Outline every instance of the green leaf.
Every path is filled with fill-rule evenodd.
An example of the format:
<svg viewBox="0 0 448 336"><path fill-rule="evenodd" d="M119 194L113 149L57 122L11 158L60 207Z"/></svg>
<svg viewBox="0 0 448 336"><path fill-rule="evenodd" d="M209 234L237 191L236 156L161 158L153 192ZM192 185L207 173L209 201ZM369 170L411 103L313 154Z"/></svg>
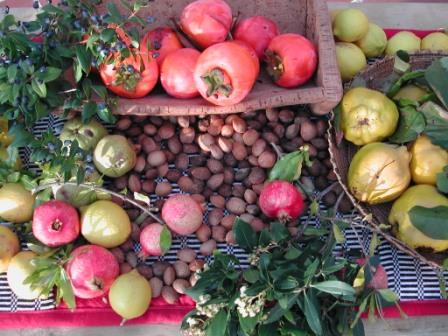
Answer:
<svg viewBox="0 0 448 336"><path fill-rule="evenodd" d="M110 28L105 28L107 29L103 29L100 36L102 40L103 41L107 43L112 41L116 35L116 34L115 30Z"/></svg>
<svg viewBox="0 0 448 336"><path fill-rule="evenodd" d="M259 241L258 245L264 247L264 246L268 246L272 241L273 239L271 234L269 230L267 229L263 229L260 234L259 237Z"/></svg>
<svg viewBox="0 0 448 336"><path fill-rule="evenodd" d="M375 255L375 251L378 246L379 246L380 242L378 235L375 231L372 235L371 240L369 246L369 254L370 256L374 256Z"/></svg>
<svg viewBox="0 0 448 336"><path fill-rule="evenodd" d="M121 23L123 20L119 11L117 7L114 3L108 3L107 6L108 11L114 23Z"/></svg>
<svg viewBox="0 0 448 336"><path fill-rule="evenodd" d="M84 46L78 45L76 46L75 47L77 60L83 71L87 74L90 72L91 64L92 60L91 56L87 51Z"/></svg>
<svg viewBox="0 0 448 336"><path fill-rule="evenodd" d="M62 72L62 70L58 68L52 67L47 67L46 71L44 72L42 76L42 80L44 80L44 82L50 82L55 80L59 78Z"/></svg>
<svg viewBox="0 0 448 336"><path fill-rule="evenodd" d="M269 265L271 261L271 255L267 253L263 253L260 257L259 263L260 271L261 278L268 282L270 281L269 266Z"/></svg>
<svg viewBox="0 0 448 336"><path fill-rule="evenodd" d="M206 332L207 336L224 336L226 332L227 329L228 315L224 309L221 309L214 317L210 319L209 324L207 327Z"/></svg>
<svg viewBox="0 0 448 336"><path fill-rule="evenodd" d="M300 178L302 170L303 164L310 166L311 162L309 157L309 153L307 148L303 148L299 150L285 155L274 165L269 174L269 180L283 180L287 181L292 182Z"/></svg>
<svg viewBox="0 0 448 336"><path fill-rule="evenodd" d="M286 278L280 279L280 281L276 282L276 287L280 290L291 290L297 288L299 285L299 283L295 277L291 276L287 276Z"/></svg>
<svg viewBox="0 0 448 336"><path fill-rule="evenodd" d="M437 174L437 187L439 191L443 193L448 194L448 166L445 166L443 170L443 172Z"/></svg>
<svg viewBox="0 0 448 336"><path fill-rule="evenodd" d="M363 322L360 318L353 327L352 330L352 332L353 336L365 336L365 332Z"/></svg>
<svg viewBox="0 0 448 336"><path fill-rule="evenodd" d="M353 287L346 283L341 281L335 280L329 280L322 282L313 284L312 287L316 288L317 290L331 294L335 296L341 296L345 299L350 300L354 300L355 293L355 289Z"/></svg>
<svg viewBox="0 0 448 336"><path fill-rule="evenodd" d="M97 105L93 102L89 102L84 105L83 110L81 115L82 119L82 122L85 123L89 122L92 117L96 114L97 110Z"/></svg>
<svg viewBox="0 0 448 336"><path fill-rule="evenodd" d="M271 234L274 241L279 242L285 239L286 238L290 237L290 234L286 227L282 224L277 222L272 222L270 226Z"/></svg>
<svg viewBox="0 0 448 336"><path fill-rule="evenodd" d="M434 61L426 70L425 74L425 78L441 102L442 102L446 109L448 109L448 57L444 57Z"/></svg>
<svg viewBox="0 0 448 336"><path fill-rule="evenodd" d="M106 99L107 95L107 90L104 86L94 85L92 87L93 90L100 98L105 99Z"/></svg>
<svg viewBox="0 0 448 336"><path fill-rule="evenodd" d="M425 74L423 70L420 70L412 72L407 72L396 81L394 83L389 89L387 92L387 96L392 99L398 92L401 88L403 86L408 82L412 80L414 80L418 78L424 77L424 73Z"/></svg>
<svg viewBox="0 0 448 336"><path fill-rule="evenodd" d="M345 237L343 232L336 223L333 223L332 225L333 233L337 243L342 244L345 242Z"/></svg>
<svg viewBox="0 0 448 336"><path fill-rule="evenodd" d="M432 144L438 145L448 150L448 112L438 105L430 101L420 106L419 111L423 113L426 120L426 126L424 132L431 140Z"/></svg>
<svg viewBox="0 0 448 336"><path fill-rule="evenodd" d="M264 324L270 324L279 320L282 318L285 312L285 310L281 307L279 303L277 303L269 310L268 314L268 318L264 321Z"/></svg>
<svg viewBox="0 0 448 336"><path fill-rule="evenodd" d="M83 73L82 67L80 66L79 62L74 62L73 65L74 75L76 82L78 82L82 79Z"/></svg>
<svg viewBox="0 0 448 336"><path fill-rule="evenodd" d="M85 176L85 170L81 168L79 169L78 170L76 176L76 181L78 185L84 182Z"/></svg>
<svg viewBox="0 0 448 336"><path fill-rule="evenodd" d="M13 81L15 80L17 75L18 68L19 67L15 64L9 66L7 72L7 76L9 81Z"/></svg>
<svg viewBox="0 0 448 336"><path fill-rule="evenodd" d="M433 239L444 240L448 239L448 206L439 206L432 208L427 208L419 206L414 206L409 212L409 216L412 224L419 230L428 237Z"/></svg>
<svg viewBox="0 0 448 336"><path fill-rule="evenodd" d="M76 307L76 303L74 294L70 279L68 277L64 268L62 266L60 269L61 275L60 273L60 278L59 291L61 291L62 297L66 305L73 311Z"/></svg>
<svg viewBox="0 0 448 336"><path fill-rule="evenodd" d="M160 235L160 248L163 256L171 247L172 241L172 236L170 230L165 226L164 226Z"/></svg>
<svg viewBox="0 0 448 336"><path fill-rule="evenodd" d="M389 289L379 289L377 290L381 296L385 301L393 303L398 301L399 299L396 293Z"/></svg>
<svg viewBox="0 0 448 336"><path fill-rule="evenodd" d="M284 256L286 260L294 260L298 258L298 257L302 255L302 251L294 247L290 247L287 251Z"/></svg>
<svg viewBox="0 0 448 336"><path fill-rule="evenodd" d="M312 331L318 336L324 335L323 334L321 316L317 307L316 304L317 301L312 291L304 292L304 313L308 324Z"/></svg>
<svg viewBox="0 0 448 336"><path fill-rule="evenodd" d="M258 323L260 318L259 313L257 316L253 317L242 317L238 312L239 322L242 329L246 334L247 335L252 335L254 331L256 326Z"/></svg>
<svg viewBox="0 0 448 336"><path fill-rule="evenodd" d="M36 119L37 120L38 120L48 115L48 111L49 112L46 106L39 100L38 100L35 105Z"/></svg>
<svg viewBox="0 0 448 336"><path fill-rule="evenodd" d="M32 86L32 88L37 95L42 98L45 98L47 94L47 88L45 84L46 83L37 83L39 82L35 79L33 79L31 84Z"/></svg>
<svg viewBox="0 0 448 336"><path fill-rule="evenodd" d="M399 109L400 115L399 124L397 129L393 135L389 139L390 142L400 144L412 141L416 139L424 130L426 125L424 115L416 110L415 106L406 106Z"/></svg>
<svg viewBox="0 0 448 336"><path fill-rule="evenodd" d="M107 107L106 108L98 109L97 114L101 120L107 123L114 124L115 124L116 120L116 117L112 114L111 110Z"/></svg>
<svg viewBox="0 0 448 336"><path fill-rule="evenodd" d="M248 283L253 284L259 280L259 271L255 269L248 269L243 272L243 277Z"/></svg>
<svg viewBox="0 0 448 336"><path fill-rule="evenodd" d="M278 335L277 329L277 325L274 323L269 323L271 324L260 325L258 331L258 336L271 336Z"/></svg>
<svg viewBox="0 0 448 336"><path fill-rule="evenodd" d="M235 221L233 228L233 231L236 243L242 248L246 250L247 252L251 252L257 245L257 237L255 232L249 224L238 217Z"/></svg>

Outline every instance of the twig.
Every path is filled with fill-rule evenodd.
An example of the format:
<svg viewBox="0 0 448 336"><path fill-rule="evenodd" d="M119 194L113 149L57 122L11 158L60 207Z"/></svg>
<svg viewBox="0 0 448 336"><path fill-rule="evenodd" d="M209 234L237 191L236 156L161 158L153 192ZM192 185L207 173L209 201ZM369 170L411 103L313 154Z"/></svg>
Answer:
<svg viewBox="0 0 448 336"><path fill-rule="evenodd" d="M280 149L276 144L271 142L270 144L273 148L277 155L279 159L283 157L283 154Z"/></svg>
<svg viewBox="0 0 448 336"><path fill-rule="evenodd" d="M32 193L35 194L39 192L50 188L57 187L62 187L65 185L75 186L90 189L93 191L97 191L109 194L121 199L122 200L129 203L138 208L152 218L158 222L163 225L165 224L162 219L161 219L149 210L141 205L137 202L119 193L109 190L105 188L94 185L86 184L78 184L74 182L64 182L66 183L58 182L53 182L55 183L44 184L37 187L32 190Z"/></svg>

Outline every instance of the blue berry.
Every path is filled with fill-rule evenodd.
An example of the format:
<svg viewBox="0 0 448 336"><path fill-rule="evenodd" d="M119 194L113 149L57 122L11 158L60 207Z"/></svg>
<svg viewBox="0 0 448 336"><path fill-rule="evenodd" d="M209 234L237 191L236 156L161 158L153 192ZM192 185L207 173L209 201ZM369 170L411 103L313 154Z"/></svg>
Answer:
<svg viewBox="0 0 448 336"><path fill-rule="evenodd" d="M86 157L86 162L91 163L93 160L93 156L91 154L87 154Z"/></svg>
<svg viewBox="0 0 448 336"><path fill-rule="evenodd" d="M55 145L51 142L50 141L47 145L48 150L51 152L53 152L55 149Z"/></svg>
<svg viewBox="0 0 448 336"><path fill-rule="evenodd" d="M67 147L71 145L72 141L70 140L65 140L63 144L65 144L63 145Z"/></svg>
<svg viewBox="0 0 448 336"><path fill-rule="evenodd" d="M147 23L151 24L155 22L156 20L157 19L153 16L148 16L147 19Z"/></svg>
<svg viewBox="0 0 448 336"><path fill-rule="evenodd" d="M89 13L85 10L83 10L81 11L81 15L84 19L85 18L89 17Z"/></svg>
<svg viewBox="0 0 448 336"><path fill-rule="evenodd" d="M33 0L33 7L34 9L38 9L39 7L39 2L35 0L34 2Z"/></svg>
<svg viewBox="0 0 448 336"><path fill-rule="evenodd" d="M153 55L154 58L156 58L160 57L160 54L158 52L154 52Z"/></svg>
<svg viewBox="0 0 448 336"><path fill-rule="evenodd" d="M106 109L106 104L104 103L99 103L98 105L98 109L101 111Z"/></svg>
<svg viewBox="0 0 448 336"><path fill-rule="evenodd" d="M128 65L126 69L129 73L134 73L135 70L133 66L132 65Z"/></svg>
<svg viewBox="0 0 448 336"><path fill-rule="evenodd" d="M100 52L100 56L104 58L105 57L109 54L108 53L106 50L101 50Z"/></svg>
<svg viewBox="0 0 448 336"><path fill-rule="evenodd" d="M125 44L123 42L119 41L116 43L116 48L119 50L121 50L125 48Z"/></svg>
<svg viewBox="0 0 448 336"><path fill-rule="evenodd" d="M18 78L17 77L14 81L14 83L18 85L21 84L21 80Z"/></svg>
<svg viewBox="0 0 448 336"><path fill-rule="evenodd" d="M78 20L77 20L73 22L73 26L77 29L80 29L81 27L81 22Z"/></svg>

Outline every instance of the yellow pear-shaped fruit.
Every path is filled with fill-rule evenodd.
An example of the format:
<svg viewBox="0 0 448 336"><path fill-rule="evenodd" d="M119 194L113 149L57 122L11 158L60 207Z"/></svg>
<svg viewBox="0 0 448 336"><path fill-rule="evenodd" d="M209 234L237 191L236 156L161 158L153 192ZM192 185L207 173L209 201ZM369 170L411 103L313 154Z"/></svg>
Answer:
<svg viewBox="0 0 448 336"><path fill-rule="evenodd" d="M343 10L336 15L334 20L333 27L333 32L336 37L341 41L348 42L354 42L362 38L367 32L369 28L369 23L368 18L361 10L353 8L349 8Z"/></svg>
<svg viewBox="0 0 448 336"><path fill-rule="evenodd" d="M0 218L6 221L14 223L23 223L32 220L33 208L35 198L30 191L26 190L21 184L17 183L6 183L0 190Z"/></svg>
<svg viewBox="0 0 448 336"><path fill-rule="evenodd" d="M341 121L340 125L346 139L351 142L357 145L363 145L374 142L381 141L394 133L398 123L399 117L399 112L394 102L381 92L362 87L358 87L350 90L344 95L341 105Z"/></svg>
<svg viewBox="0 0 448 336"><path fill-rule="evenodd" d="M430 184L435 185L437 181L437 174L443 172L443 168L448 165L448 152L441 147L433 144L429 138L425 135L420 135L413 144L411 150L412 159L411 160L411 172L413 181L417 184Z"/></svg>
<svg viewBox="0 0 448 336"><path fill-rule="evenodd" d="M149 282L134 269L133 271L122 275L117 278L112 285L109 292L109 302L113 310L122 317L127 320L139 317L147 311L150 305L152 297L151 288Z"/></svg>
<svg viewBox="0 0 448 336"><path fill-rule="evenodd" d="M343 81L348 81L352 79L355 75L367 66L367 61L365 55L359 47L352 43L340 42L336 42L336 56L339 70Z"/></svg>
<svg viewBox="0 0 448 336"><path fill-rule="evenodd" d="M81 213L81 233L89 242L106 248L112 248L120 245L127 240L131 233L131 224L128 214L119 206L111 201L105 200L101 200L93 203L85 208Z"/></svg>
<svg viewBox="0 0 448 336"><path fill-rule="evenodd" d="M400 50L412 53L420 50L421 43L421 39L412 32L404 31L399 32L389 39L386 49L386 55L394 55Z"/></svg>
<svg viewBox="0 0 448 336"><path fill-rule="evenodd" d="M6 272L8 268L10 261L20 250L20 244L17 236L12 230L5 226L0 225L0 273Z"/></svg>
<svg viewBox="0 0 448 336"><path fill-rule="evenodd" d="M42 287L31 288L31 284L24 284L24 282L36 269L36 267L32 265L31 260L37 256L34 252L28 251L24 251L18 253L12 258L8 267L7 274L7 278L9 286L19 299L33 300L41 297Z"/></svg>
<svg viewBox="0 0 448 336"><path fill-rule="evenodd" d="M440 206L448 206L448 198L439 193L434 186L422 184L410 187L395 201L389 215L389 223L392 225L398 239L404 242L413 249L422 248L427 250L430 249L436 252L441 252L448 249L448 240L443 240L433 239L427 236L413 225L409 216L409 212L413 207L418 206L429 208Z"/></svg>
<svg viewBox="0 0 448 336"><path fill-rule="evenodd" d="M408 84L400 89L394 97L393 97L395 100L406 99L414 101L418 101L423 97L428 94L428 91L420 87L413 84Z"/></svg>
<svg viewBox="0 0 448 336"><path fill-rule="evenodd" d="M360 40L356 41L356 45L362 50L367 57L377 57L383 54L387 44L387 37L383 29L377 25L373 23L369 23L369 28L366 34Z"/></svg>
<svg viewBox="0 0 448 336"><path fill-rule="evenodd" d="M379 204L391 201L397 198L409 185L411 178L409 167L410 155L405 146L397 146L378 142L365 145L356 153L351 162L348 173L348 184L350 192L360 201L372 204Z"/></svg>
<svg viewBox="0 0 448 336"><path fill-rule="evenodd" d="M434 32L427 35L427 36L422 39L421 45L421 49L424 49L434 51L448 51L448 35L444 33L440 32Z"/></svg>

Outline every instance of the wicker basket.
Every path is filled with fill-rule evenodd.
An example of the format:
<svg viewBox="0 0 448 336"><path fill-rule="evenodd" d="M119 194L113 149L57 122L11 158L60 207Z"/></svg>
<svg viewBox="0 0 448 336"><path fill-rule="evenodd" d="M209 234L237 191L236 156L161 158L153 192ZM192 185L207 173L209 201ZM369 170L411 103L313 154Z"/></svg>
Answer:
<svg viewBox="0 0 448 336"><path fill-rule="evenodd" d="M233 113L266 108L300 104L311 104L313 111L318 114L327 114L339 101L342 94L342 86L335 56L335 47L326 0L227 0L233 10L234 14L241 18L256 15L263 15L272 19L278 24L282 32L300 33L314 42L318 49L319 57L319 65L315 76L305 85L296 89L287 89L275 86L265 73L261 75L253 90L243 102L232 106L224 107L213 106L201 98L185 100L172 98L162 92L154 92L142 99L135 100L121 99L116 113L126 115L197 115ZM151 2L150 6L142 11L142 16L151 15L156 18L156 22L145 29L149 30L162 25L173 26L172 19L177 19L183 8L192 0L165 0ZM120 0L109 0L102 3L113 2L121 9Z"/></svg>
<svg viewBox="0 0 448 336"><path fill-rule="evenodd" d="M342 134L335 129L333 123L333 118L331 118L328 133L329 148L330 156L334 171L338 179L344 190L354 205L363 217L367 218L372 224L377 225L388 222L388 215L392 206L392 202L379 205L372 205L358 202L349 191L347 185L347 175L350 163L354 155L360 148L342 138ZM366 83L366 87L374 89L381 90L387 77L392 74L394 67L394 57L387 57L371 65L357 75L357 79L363 79ZM447 56L448 54L423 52L411 56L410 64L413 70L424 69L428 67L434 60L443 56ZM424 253L428 251L419 251L428 259L438 262L442 260L446 257L445 253L438 255Z"/></svg>

